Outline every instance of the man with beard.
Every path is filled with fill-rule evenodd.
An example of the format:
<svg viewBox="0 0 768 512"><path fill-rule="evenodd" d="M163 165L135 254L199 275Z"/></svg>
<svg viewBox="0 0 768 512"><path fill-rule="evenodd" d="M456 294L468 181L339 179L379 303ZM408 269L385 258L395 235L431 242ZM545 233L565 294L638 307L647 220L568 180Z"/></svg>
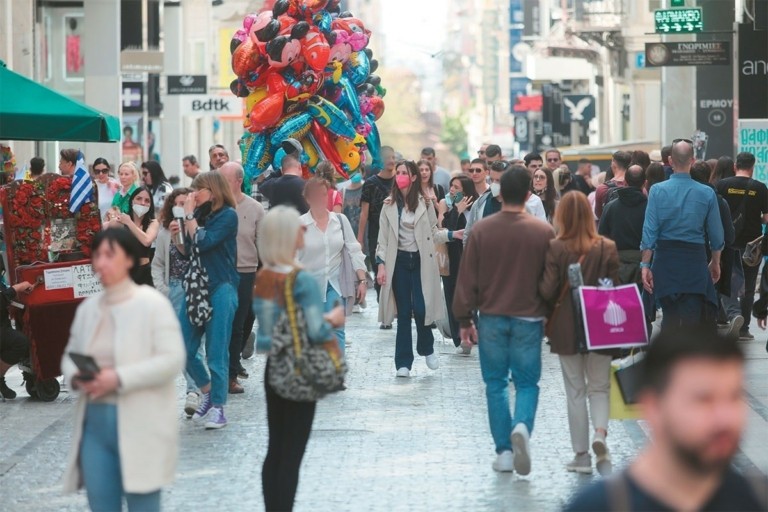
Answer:
<svg viewBox="0 0 768 512"><path fill-rule="evenodd" d="M640 395L641 406L652 433L652 439L631 465L617 477L599 482L585 489L566 507L565 511L646 510L666 511L679 510L713 511L718 510L766 510L768 506L768 481L762 476L748 479L733 469L730 463L737 451L747 417L744 384L744 355L735 340L718 337L708 331L689 328L685 331L675 330L664 332L651 344L644 362L643 388Z"/></svg>

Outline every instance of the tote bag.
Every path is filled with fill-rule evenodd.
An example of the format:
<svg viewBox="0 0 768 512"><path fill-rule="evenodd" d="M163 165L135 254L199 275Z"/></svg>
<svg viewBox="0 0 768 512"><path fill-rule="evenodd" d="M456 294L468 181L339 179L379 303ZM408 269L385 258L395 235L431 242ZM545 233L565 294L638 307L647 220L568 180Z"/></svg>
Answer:
<svg viewBox="0 0 768 512"><path fill-rule="evenodd" d="M615 287L603 287L583 286L579 288L579 296L588 350L596 350L616 348L626 348L646 345L648 341L648 336L643 303L638 288L634 283Z"/></svg>

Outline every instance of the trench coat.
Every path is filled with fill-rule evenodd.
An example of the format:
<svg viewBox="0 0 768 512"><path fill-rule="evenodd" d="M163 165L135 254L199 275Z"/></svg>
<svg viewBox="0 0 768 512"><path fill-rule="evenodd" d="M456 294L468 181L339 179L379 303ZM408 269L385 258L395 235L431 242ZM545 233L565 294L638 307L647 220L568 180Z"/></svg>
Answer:
<svg viewBox="0 0 768 512"><path fill-rule="evenodd" d="M136 286L133 297L112 309L115 331L115 366L121 385L117 392L118 438L124 492L145 494L156 491L173 481L177 462L179 433L177 395L174 381L184 368L186 355L180 327L175 311L166 297L149 286ZM104 291L85 300L77 309L61 365L66 381L71 384L77 368L68 356L69 352L86 353L103 314L106 310L103 305ZM76 405L74 435L63 482L65 492L74 492L83 485L78 459L88 398L82 393Z"/></svg>
<svg viewBox="0 0 768 512"><path fill-rule="evenodd" d="M445 244L448 240L448 230L438 229L436 215L433 207L427 207L424 199L420 197L418 206L415 213L415 236L420 255L420 271L422 288L426 307L425 324L428 326L447 317L447 312L436 257L435 244ZM398 241L400 222L397 204L387 198L382 209L376 254L377 259L384 262L386 271L386 282L380 291L379 321L384 324L391 324L397 313L392 284L398 249Z"/></svg>

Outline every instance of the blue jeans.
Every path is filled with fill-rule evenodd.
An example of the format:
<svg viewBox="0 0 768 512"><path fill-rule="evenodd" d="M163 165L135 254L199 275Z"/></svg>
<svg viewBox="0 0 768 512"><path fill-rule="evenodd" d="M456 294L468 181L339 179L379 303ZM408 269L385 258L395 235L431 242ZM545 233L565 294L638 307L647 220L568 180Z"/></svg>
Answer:
<svg viewBox="0 0 768 512"><path fill-rule="evenodd" d="M213 405L222 406L226 404L229 385L229 347L234 316L237 305L237 291L234 285L230 283L223 283L209 296L212 312L211 319L205 324L204 329L191 324L186 311L186 298L184 302L179 318L187 352L187 362L186 369L198 387L202 388L211 383L211 401ZM205 335L205 352L208 365L207 370L202 358L198 352L200 347L203 335Z"/></svg>
<svg viewBox="0 0 768 512"><path fill-rule="evenodd" d="M181 281L172 279L169 282L169 299L178 317L180 317L182 311L185 306L183 285ZM183 373L186 384L186 392L189 393L191 392L199 394L199 390L190 375L185 369Z"/></svg>
<svg viewBox="0 0 768 512"><path fill-rule="evenodd" d="M420 254L415 252L398 251L396 262L393 275L392 286L397 309L397 322L395 365L397 369L405 367L410 370L414 359L412 342L411 319L415 319L417 332L417 353L422 356L427 356L434 353L434 339L431 328L425 325L426 307L422 288L420 268Z"/></svg>
<svg viewBox="0 0 768 512"><path fill-rule="evenodd" d="M125 493L123 488L118 439L117 406L113 404L92 404L87 404L80 447L80 466L87 494L90 509L94 512L110 512L122 510L123 495L125 496L129 511L152 512L160 510L161 498L160 490L145 494Z"/></svg>
<svg viewBox="0 0 768 512"><path fill-rule="evenodd" d="M333 288L329 281L327 288L325 297L324 312L328 312L332 310L336 301L338 300L340 305L346 309L346 299L342 298L338 292ZM343 353L345 350L345 327L342 326L334 330L334 332Z"/></svg>
<svg viewBox="0 0 768 512"><path fill-rule="evenodd" d="M256 274L255 272L243 273L238 272L240 278L238 286L238 300L237 307L234 317L229 348L229 375L230 379L236 378L238 373L242 370L241 357L242 352L249 333L245 333L245 325L248 318L249 311L252 310L252 302L253 290Z"/></svg>
<svg viewBox="0 0 768 512"><path fill-rule="evenodd" d="M497 453L512 450L510 437L514 426L521 423L525 424L529 432L532 433L539 395L539 382L541 374L541 349L543 330L541 321L527 321L511 317L481 314L479 320L479 354L482 377L486 385L486 395L490 427ZM510 413L508 388L510 371L516 392L514 418Z"/></svg>

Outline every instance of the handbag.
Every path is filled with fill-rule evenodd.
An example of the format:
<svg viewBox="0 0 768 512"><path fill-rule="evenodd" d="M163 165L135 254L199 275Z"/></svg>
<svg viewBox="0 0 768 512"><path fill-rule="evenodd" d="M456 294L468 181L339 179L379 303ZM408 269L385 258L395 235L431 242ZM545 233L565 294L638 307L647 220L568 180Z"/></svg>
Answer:
<svg viewBox="0 0 768 512"><path fill-rule="evenodd" d="M355 302L356 292L356 272L353 265L351 255L346 244L347 240L343 220L339 214L336 214L341 226L343 241L340 270L339 282L340 286L341 296L346 299L346 316L352 315L352 309Z"/></svg>
<svg viewBox="0 0 768 512"><path fill-rule="evenodd" d="M294 270L286 278L284 293L285 297L285 307L273 329L271 346L268 363L269 367L268 378L269 384L280 397L290 400L301 402L314 402L328 394L345 389L344 382L347 366L337 340L334 338L321 344L310 344L307 334L307 323L302 309L296 306L293 291L298 270Z"/></svg>
<svg viewBox="0 0 768 512"><path fill-rule="evenodd" d="M611 366L611 384L609 396L609 418L614 419L638 419L641 414L640 408L636 403L642 377L644 354L631 355L623 359L612 361Z"/></svg>
<svg viewBox="0 0 768 512"><path fill-rule="evenodd" d="M744 264L750 267L754 267L759 265L763 256L763 252L762 248L764 236L763 234L754 240L746 244L742 258Z"/></svg>
<svg viewBox="0 0 768 512"><path fill-rule="evenodd" d="M450 263L448 249L447 244L435 244L435 255L438 266L439 274L444 277L450 276Z"/></svg>
<svg viewBox="0 0 768 512"><path fill-rule="evenodd" d="M547 318L545 329L545 335L550 338L551 335L551 331L553 327L555 319L564 299L570 288L570 281L566 278L565 282L564 282L560 293L551 313ZM586 257L586 254L582 254L578 260L578 264L581 265Z"/></svg>
<svg viewBox="0 0 768 512"><path fill-rule="evenodd" d="M648 341L648 336L643 303L638 287L634 284L616 286L583 286L579 288L579 296L586 340L587 350L596 350L616 348L626 348L646 345Z"/></svg>
<svg viewBox="0 0 768 512"><path fill-rule="evenodd" d="M212 315L212 310L209 299L208 281L208 277L202 266L199 249L193 239L191 246L190 263L183 282L183 287L185 294L187 314L192 325L199 327L203 327L210 319Z"/></svg>

